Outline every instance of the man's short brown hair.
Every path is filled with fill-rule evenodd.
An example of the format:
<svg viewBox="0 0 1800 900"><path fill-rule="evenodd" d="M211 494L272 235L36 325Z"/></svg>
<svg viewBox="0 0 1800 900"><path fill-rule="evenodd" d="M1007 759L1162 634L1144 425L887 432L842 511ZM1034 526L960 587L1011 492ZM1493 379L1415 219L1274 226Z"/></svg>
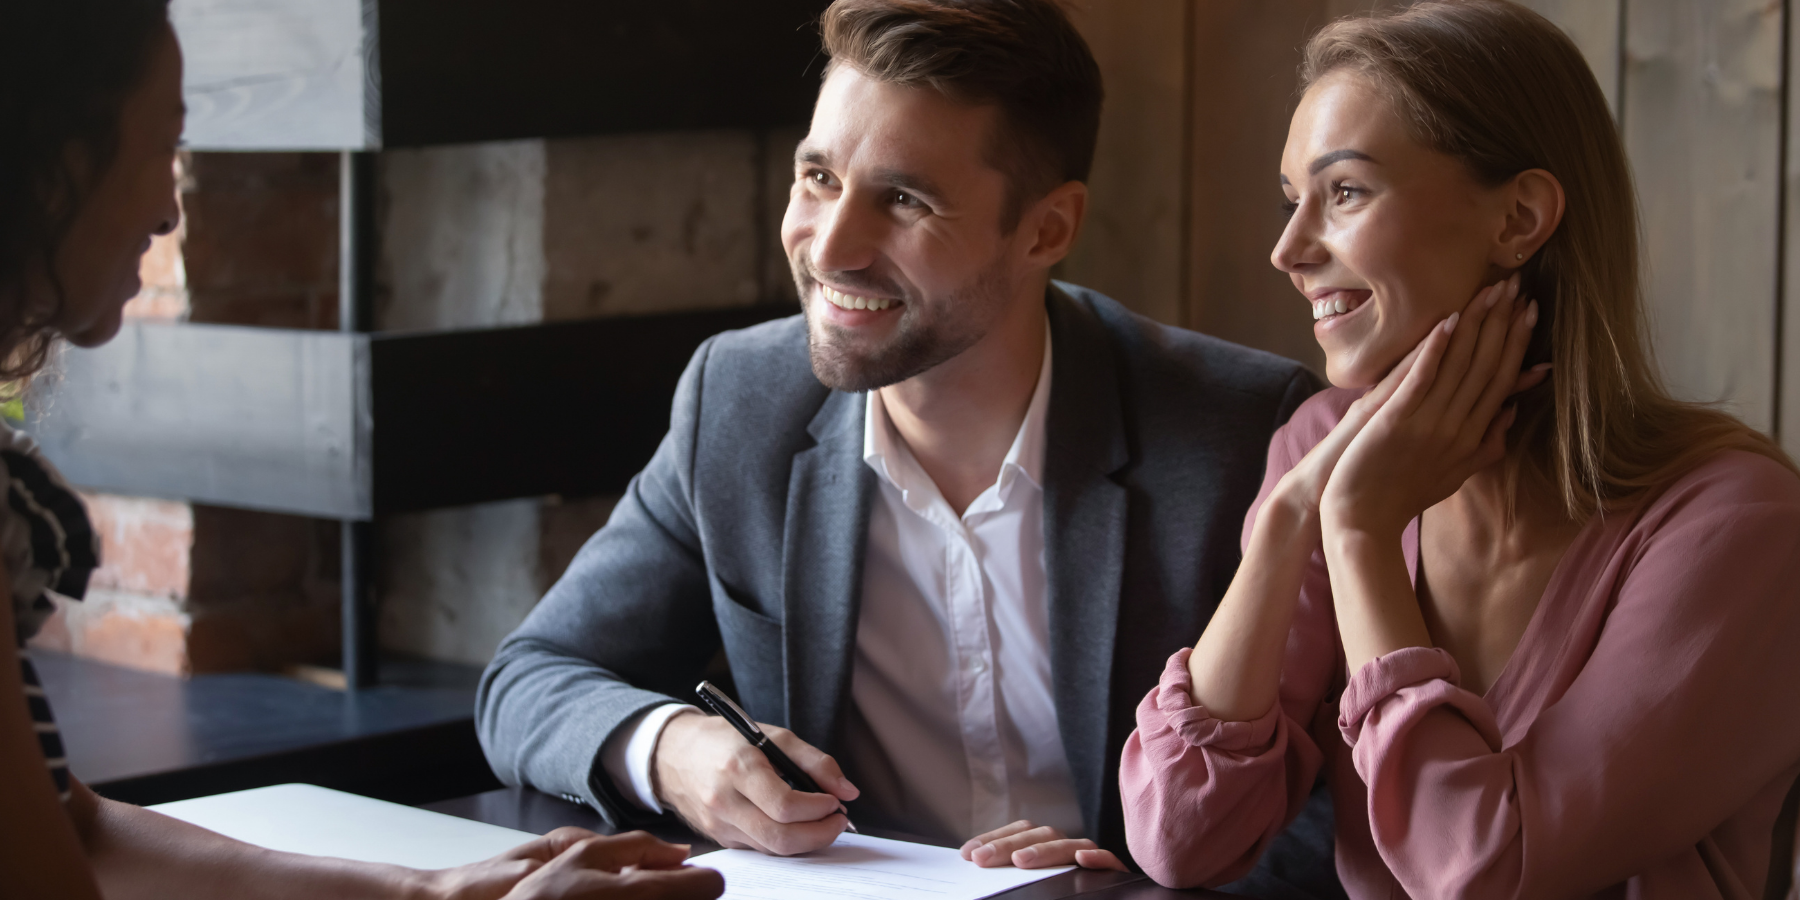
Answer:
<svg viewBox="0 0 1800 900"><path fill-rule="evenodd" d="M1102 75L1087 45L1056 0L835 0L822 17L823 42L833 66L846 63L875 81L913 87L928 87L956 102L999 107L999 120L986 151L988 162L1008 177L1009 189L1001 220L1002 231L1009 233L1017 226L1026 205L1068 181L1087 181L1092 165L1103 97Z"/></svg>

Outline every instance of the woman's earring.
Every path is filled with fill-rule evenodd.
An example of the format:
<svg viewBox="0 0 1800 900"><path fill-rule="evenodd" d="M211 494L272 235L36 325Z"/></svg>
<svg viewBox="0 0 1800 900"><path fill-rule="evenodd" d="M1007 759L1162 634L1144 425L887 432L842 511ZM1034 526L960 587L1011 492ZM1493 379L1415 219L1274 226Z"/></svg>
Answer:
<svg viewBox="0 0 1800 900"><path fill-rule="evenodd" d="M1515 253L1515 260L1522 260L1523 258L1522 253Z"/></svg>

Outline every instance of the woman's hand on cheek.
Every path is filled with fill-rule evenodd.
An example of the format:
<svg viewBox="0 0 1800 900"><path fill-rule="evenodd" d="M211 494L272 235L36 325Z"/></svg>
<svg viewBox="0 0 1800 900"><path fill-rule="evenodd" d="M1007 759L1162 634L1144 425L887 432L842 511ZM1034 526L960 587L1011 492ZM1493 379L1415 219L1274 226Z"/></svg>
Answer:
<svg viewBox="0 0 1800 900"><path fill-rule="evenodd" d="M1517 276L1480 291L1465 309L1431 330L1415 351L1416 359L1406 370L1395 390L1344 448L1320 499L1321 518L1338 526L1397 536L1412 518L1451 495L1474 473L1501 461L1505 452L1504 436L1517 411L1504 405L1508 397L1543 380L1545 368L1521 374L1519 369L1537 318L1536 303L1519 304Z"/></svg>
<svg viewBox="0 0 1800 900"><path fill-rule="evenodd" d="M1311 526L1316 544L1320 505L1327 485L1344 452L1395 393L1417 361L1424 346L1423 342L1407 355L1380 382L1352 404L1343 418L1323 440L1304 456L1300 463L1283 476L1270 502L1285 504Z"/></svg>

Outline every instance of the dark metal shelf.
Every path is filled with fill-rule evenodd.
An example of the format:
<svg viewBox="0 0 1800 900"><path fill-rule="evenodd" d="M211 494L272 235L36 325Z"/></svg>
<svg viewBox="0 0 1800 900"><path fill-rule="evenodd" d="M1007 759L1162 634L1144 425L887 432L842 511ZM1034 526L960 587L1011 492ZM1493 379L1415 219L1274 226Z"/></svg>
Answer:
<svg viewBox="0 0 1800 900"><path fill-rule="evenodd" d="M547 494L579 496L620 490L650 457L666 429L675 384L696 347L712 334L793 313L783 305L470 331L364 334L188 324L131 323L108 346L64 354L62 372L50 389L35 392L28 405L28 428L72 483L97 490L303 515L365 521L384 514Z"/></svg>
<svg viewBox="0 0 1800 900"><path fill-rule="evenodd" d="M349 693L272 675L253 673L200 675L187 679L132 670L60 654L32 653L62 733L73 773L105 796L142 805L278 783L307 782L403 803L422 803L498 787L476 740L472 718L477 667L412 660L386 660L384 685Z"/></svg>
<svg viewBox="0 0 1800 900"><path fill-rule="evenodd" d="M373 150L391 147L674 129L773 127L806 123L822 67L816 25L824 0L190 0L175 5L172 16L187 59L188 145L200 150Z"/></svg>

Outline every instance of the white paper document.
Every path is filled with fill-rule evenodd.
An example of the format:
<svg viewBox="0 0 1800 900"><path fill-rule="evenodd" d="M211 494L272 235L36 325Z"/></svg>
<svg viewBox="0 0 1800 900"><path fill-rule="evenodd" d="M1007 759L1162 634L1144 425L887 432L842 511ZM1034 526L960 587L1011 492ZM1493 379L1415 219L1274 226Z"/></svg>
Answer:
<svg viewBox="0 0 1800 900"><path fill-rule="evenodd" d="M153 810L251 844L282 851L430 869L451 867L483 860L538 837L528 833L310 785L285 784L149 806Z"/></svg>
<svg viewBox="0 0 1800 900"><path fill-rule="evenodd" d="M986 869L963 859L958 850L844 833L830 847L799 857L772 857L746 850L723 850L694 857L690 863L720 870L727 884L723 900L887 900L978 900L1067 871L1072 867L1024 870L1009 867Z"/></svg>

